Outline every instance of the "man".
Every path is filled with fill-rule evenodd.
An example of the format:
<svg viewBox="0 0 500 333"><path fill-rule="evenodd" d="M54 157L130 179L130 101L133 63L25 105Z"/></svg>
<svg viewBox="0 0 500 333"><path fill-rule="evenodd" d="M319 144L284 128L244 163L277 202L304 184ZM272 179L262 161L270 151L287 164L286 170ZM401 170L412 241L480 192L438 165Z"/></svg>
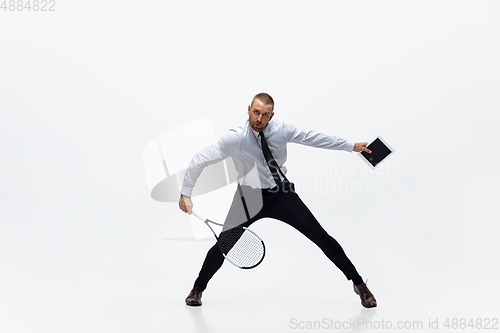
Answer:
<svg viewBox="0 0 500 333"><path fill-rule="evenodd" d="M240 225L247 227L257 220L266 217L278 219L294 227L317 245L325 254L344 274L348 280L352 280L355 293L360 296L362 305L367 308L376 307L376 300L337 241L326 232L295 192L293 184L285 177L286 143L291 142L327 149L372 153L366 148L367 142L353 143L343 139L314 131L308 131L279 120L272 120L274 115L274 102L271 96L265 93L260 93L255 96L248 108L248 120L243 127L231 130L215 143L206 147L194 156L186 172L179 202L180 209L191 215L193 204L190 197L195 183L204 167L229 157L233 158L238 174L238 190L235 194L232 204L225 221L225 226ZM186 299L186 304L190 306L202 306L201 298L208 282L221 266L225 259L215 244L208 252L199 274L190 293Z"/></svg>

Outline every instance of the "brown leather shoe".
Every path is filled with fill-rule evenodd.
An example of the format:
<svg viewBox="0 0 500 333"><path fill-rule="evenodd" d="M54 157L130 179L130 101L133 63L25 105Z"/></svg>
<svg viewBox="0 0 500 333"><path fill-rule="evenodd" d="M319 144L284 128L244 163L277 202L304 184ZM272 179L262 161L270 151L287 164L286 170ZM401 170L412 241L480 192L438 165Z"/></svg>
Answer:
<svg viewBox="0 0 500 333"><path fill-rule="evenodd" d="M185 300L187 305L190 306L201 306L202 304L201 298L202 296L202 292L201 288L195 286Z"/></svg>
<svg viewBox="0 0 500 333"><path fill-rule="evenodd" d="M365 283L361 283L360 285L356 286L353 283L354 291L355 293L360 296L361 302L362 305L366 308L372 308L377 306L377 303L375 298L368 288Z"/></svg>

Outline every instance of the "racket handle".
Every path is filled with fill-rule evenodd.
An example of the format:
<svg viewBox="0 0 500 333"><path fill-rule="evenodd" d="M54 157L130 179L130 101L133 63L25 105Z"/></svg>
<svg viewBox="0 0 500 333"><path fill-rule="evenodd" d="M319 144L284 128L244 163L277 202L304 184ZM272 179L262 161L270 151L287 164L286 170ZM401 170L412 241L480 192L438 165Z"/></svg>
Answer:
<svg viewBox="0 0 500 333"><path fill-rule="evenodd" d="M193 209L192 212L192 214L196 216L199 219L204 222L207 220L204 217L198 213Z"/></svg>

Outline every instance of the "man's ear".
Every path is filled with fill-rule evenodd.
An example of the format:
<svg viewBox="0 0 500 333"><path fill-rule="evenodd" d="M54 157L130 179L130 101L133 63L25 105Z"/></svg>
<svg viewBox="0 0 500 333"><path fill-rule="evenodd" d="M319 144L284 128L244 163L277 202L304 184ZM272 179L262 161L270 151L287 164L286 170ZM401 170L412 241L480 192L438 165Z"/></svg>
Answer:
<svg viewBox="0 0 500 333"><path fill-rule="evenodd" d="M270 121L274 115L274 113L273 111L270 115L269 120Z"/></svg>
<svg viewBox="0 0 500 333"><path fill-rule="evenodd" d="M251 106L249 104L248 109L248 110L247 114L250 115Z"/></svg>

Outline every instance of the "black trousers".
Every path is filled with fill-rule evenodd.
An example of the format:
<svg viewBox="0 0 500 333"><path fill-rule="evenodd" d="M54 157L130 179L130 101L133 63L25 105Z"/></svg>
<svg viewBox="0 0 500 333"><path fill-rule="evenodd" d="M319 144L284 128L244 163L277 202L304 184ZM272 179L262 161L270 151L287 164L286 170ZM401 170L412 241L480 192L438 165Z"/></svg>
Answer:
<svg viewBox="0 0 500 333"><path fill-rule="evenodd" d="M280 188L276 187L272 189L254 189L248 186L241 186L242 193L237 190L234 196L232 204L225 221L225 228L229 228L235 225L249 226L256 221L262 218L273 218L284 222L296 229L316 244L335 265L341 270L348 280L359 277L358 273L338 242L326 232L293 189L293 184L286 183ZM216 243L208 252L194 285L204 290L210 280L223 264L224 258ZM243 194L250 219L247 217L240 193Z"/></svg>

